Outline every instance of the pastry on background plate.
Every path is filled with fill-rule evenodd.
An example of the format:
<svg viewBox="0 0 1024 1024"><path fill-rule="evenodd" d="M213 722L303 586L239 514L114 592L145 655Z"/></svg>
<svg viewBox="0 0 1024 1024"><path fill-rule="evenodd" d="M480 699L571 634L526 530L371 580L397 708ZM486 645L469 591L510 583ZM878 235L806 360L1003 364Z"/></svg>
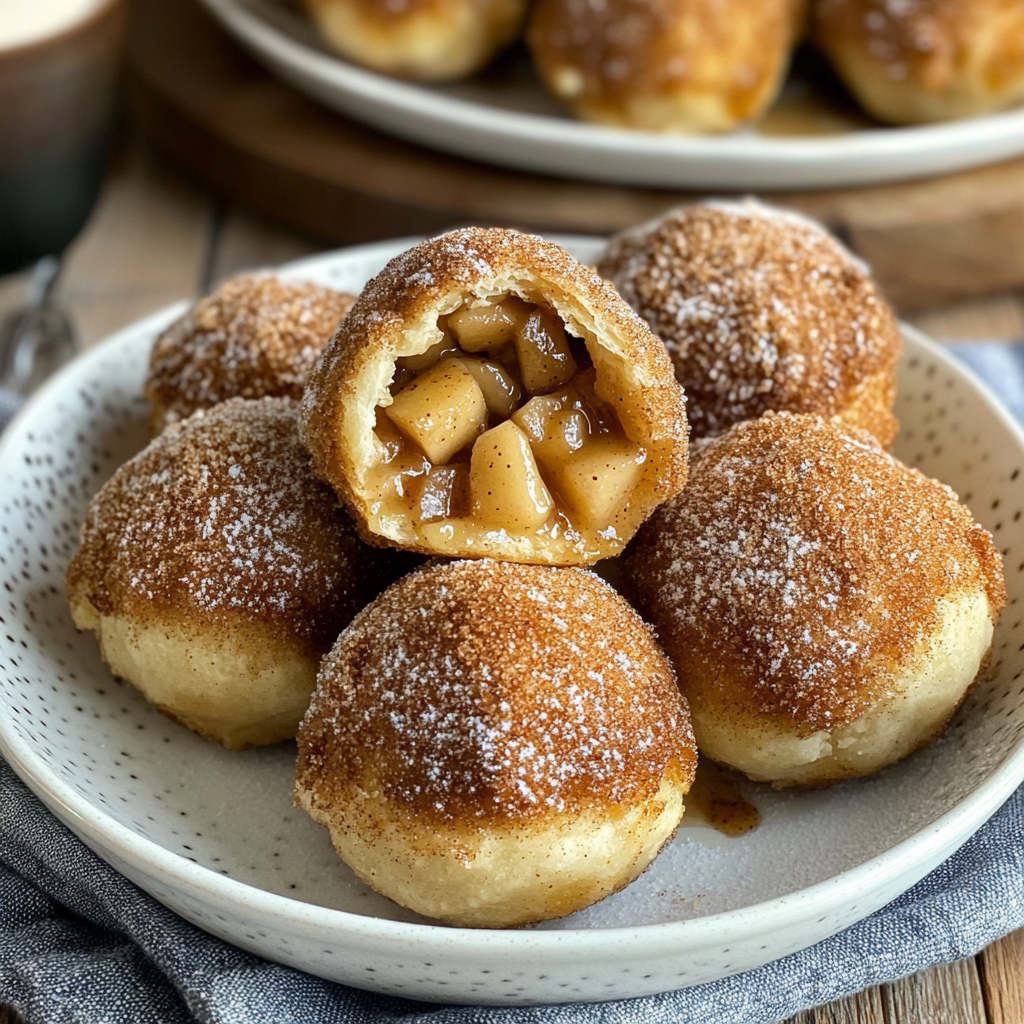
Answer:
<svg viewBox="0 0 1024 1024"><path fill-rule="evenodd" d="M67 571L68 592L76 627L96 632L102 654L113 673L129 681L163 712L188 727L234 750L291 738L309 702L319 660L353 616L399 573L390 554L364 545L329 489L312 477L296 428L297 404L286 398L252 400L233 399L172 426L114 474L91 502L78 550Z"/></svg>
<svg viewBox="0 0 1024 1024"><path fill-rule="evenodd" d="M152 404L150 428L155 437L166 425L230 398L301 397L308 372L354 301L354 296L312 283L285 281L268 272L230 278L161 333L152 351L144 392Z"/></svg>
<svg viewBox="0 0 1024 1024"><path fill-rule="evenodd" d="M584 564L621 551L650 511L682 488L686 480L687 432L685 397L662 345L608 284L554 243L513 230L467 228L427 241L397 257L367 285L310 378L303 402L302 433L316 474L333 485L349 506L366 540L444 556L487 556L532 563Z"/></svg>
<svg viewBox="0 0 1024 1024"><path fill-rule="evenodd" d="M769 413L695 445L687 490L652 516L631 547L630 564L640 603L677 668L701 754L774 785L820 785L877 771L936 739L987 661L995 623L1006 600L1001 558L991 538L947 487L896 461L865 432L845 429L814 416Z"/></svg>
<svg viewBox="0 0 1024 1024"><path fill-rule="evenodd" d="M881 120L895 124L916 124L976 116L1024 104L1024 4L1019 0L915 0L896 3L891 0L816 0L813 6L813 36L849 89L868 112Z"/></svg>
<svg viewBox="0 0 1024 1024"><path fill-rule="evenodd" d="M763 114L781 88L804 18L805 0L605 0L536 0L530 14L526 38L539 74L548 90L582 118L606 124L664 132L703 133L731 131Z"/></svg>
<svg viewBox="0 0 1024 1024"><path fill-rule="evenodd" d="M688 397L688 417L694 437L711 436L767 410L814 413L868 430L889 448L899 428L892 411L896 390L896 366L903 350L897 321L871 279L867 268L819 225L803 216L750 200L682 206L612 239L597 266L664 342Z"/></svg>
<svg viewBox="0 0 1024 1024"><path fill-rule="evenodd" d="M625 886L643 871L677 827L697 762L687 711L670 665L645 624L621 597L590 572L483 560L433 564L399 581L355 618L323 663L310 709L299 730L296 802L330 830L335 849L361 880L391 899L426 916L464 927L508 927L570 914Z"/></svg>
<svg viewBox="0 0 1024 1024"><path fill-rule="evenodd" d="M344 58L381 73L427 81L444 81L465 77L480 69L500 50L513 41L518 34L528 8L525 0L321 0L301 0L328 43Z"/></svg>

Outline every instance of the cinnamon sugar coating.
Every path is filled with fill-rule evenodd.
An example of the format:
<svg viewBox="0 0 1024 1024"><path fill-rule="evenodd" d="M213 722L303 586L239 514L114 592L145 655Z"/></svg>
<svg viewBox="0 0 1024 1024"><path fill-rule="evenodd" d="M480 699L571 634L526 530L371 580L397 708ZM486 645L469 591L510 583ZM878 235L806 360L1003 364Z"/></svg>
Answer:
<svg viewBox="0 0 1024 1024"><path fill-rule="evenodd" d="M526 827L528 822L640 804L655 797L667 777L689 786L697 759L687 712L670 666L644 623L612 589L588 572L481 560L434 564L401 580L356 617L322 664L317 690L299 733L298 788L309 791L312 808L329 809L347 803L355 787L393 805L396 817L445 825Z"/></svg>
<svg viewBox="0 0 1024 1024"><path fill-rule="evenodd" d="M692 679L742 715L778 722L802 735L850 723L873 705L894 697L892 682L938 628L942 601L981 591L993 622L1006 600L1001 560L990 536L947 487L898 462L864 432L842 429L814 416L770 413L696 446L687 492L658 511L637 537L629 562L643 605L679 672L684 693Z"/></svg>
<svg viewBox="0 0 1024 1024"><path fill-rule="evenodd" d="M82 532L81 545L67 572L68 591L73 605L89 604L101 616L129 619L141 626L174 619L192 632L230 631L237 622L258 622L305 653L327 651L343 626L397 574L382 553L362 545L347 515L338 508L333 493L309 474L308 457L297 434L297 404L285 397L256 400L233 399L171 426L143 451L119 469L92 501Z"/></svg>
<svg viewBox="0 0 1024 1024"><path fill-rule="evenodd" d="M657 220L613 238L597 266L664 342L689 399L688 415L694 437L717 435L736 422L755 418L768 409L842 417L847 423L870 431L888 448L898 429L891 410L895 396L895 371L902 349L896 320L872 282L866 268L820 227L802 217L748 201L678 207Z"/></svg>
<svg viewBox="0 0 1024 1024"><path fill-rule="evenodd" d="M1024 6L1017 0L817 0L813 7L813 36L861 104L873 115L890 123L909 124L974 116L1024 103Z"/></svg>
<svg viewBox="0 0 1024 1024"><path fill-rule="evenodd" d="M652 509L682 488L686 480L687 442L686 397L675 379L664 348L609 284L558 246L538 237L504 229L466 228L423 242L392 260L365 288L311 375L302 403L302 437L311 453L313 472L335 488L352 512L364 538L374 544L391 544L429 554L463 557L490 556L525 562L580 565L620 551ZM560 527L540 537L538 531L476 526L475 522L448 542L417 533L415 514L384 509L372 479L386 459L385 447L375 433L376 411L392 404L391 386L399 358L421 355L444 338L440 320L469 302L499 300L511 295L553 312L574 336L583 339L596 376L595 393L614 412L625 438L644 452L638 481L612 528L588 537Z"/></svg>
<svg viewBox="0 0 1024 1024"><path fill-rule="evenodd" d="M202 300L160 335L153 348L144 392L153 404L151 428L155 435L168 423L186 418L193 412L233 397L254 399L266 396L300 398L309 372L322 349L355 301L353 296L307 282L287 282L267 272L231 278Z"/></svg>
<svg viewBox="0 0 1024 1024"><path fill-rule="evenodd" d="M539 0L533 5L527 29L527 41L540 75L549 91L583 116L594 121L659 131L690 132L724 132L756 117L772 102L783 80L804 13L803 0L639 0L609 0L601 4L580 0Z"/></svg>

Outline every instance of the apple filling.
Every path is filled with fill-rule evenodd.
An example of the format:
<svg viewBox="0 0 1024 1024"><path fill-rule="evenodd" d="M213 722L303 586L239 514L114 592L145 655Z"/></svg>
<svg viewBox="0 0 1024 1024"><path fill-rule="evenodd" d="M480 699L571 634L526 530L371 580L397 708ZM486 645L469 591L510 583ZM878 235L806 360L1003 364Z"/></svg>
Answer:
<svg viewBox="0 0 1024 1024"><path fill-rule="evenodd" d="M597 376L585 340L571 335L555 312L510 294L492 300L471 299L436 322L442 339L422 353L397 359L389 399L377 406L374 431L379 461L372 474L375 515L402 517L424 542L472 546L473 537L497 530L509 535L545 535L579 541L585 550L597 550L587 539L601 537L599 547L616 538L615 528L644 472L647 451L629 439L610 404L597 395Z"/></svg>

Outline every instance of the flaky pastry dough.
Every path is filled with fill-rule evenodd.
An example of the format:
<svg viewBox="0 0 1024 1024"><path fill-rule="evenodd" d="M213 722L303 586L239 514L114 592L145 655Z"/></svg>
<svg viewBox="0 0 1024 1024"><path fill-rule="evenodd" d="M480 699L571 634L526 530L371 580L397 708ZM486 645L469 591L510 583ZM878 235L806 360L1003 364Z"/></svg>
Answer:
<svg viewBox="0 0 1024 1024"><path fill-rule="evenodd" d="M526 12L526 0L391 0L385 3L374 0L303 0L304 5L331 46L344 57L379 72L426 81L443 81L467 76L480 69L503 47L512 42L519 30Z"/></svg>
<svg viewBox="0 0 1024 1024"><path fill-rule="evenodd" d="M819 0L814 9L814 37L841 77L867 111L884 121L896 124L926 123L975 116L1024 103L1024 4L1017 0L905 0L899 4L878 0Z"/></svg>

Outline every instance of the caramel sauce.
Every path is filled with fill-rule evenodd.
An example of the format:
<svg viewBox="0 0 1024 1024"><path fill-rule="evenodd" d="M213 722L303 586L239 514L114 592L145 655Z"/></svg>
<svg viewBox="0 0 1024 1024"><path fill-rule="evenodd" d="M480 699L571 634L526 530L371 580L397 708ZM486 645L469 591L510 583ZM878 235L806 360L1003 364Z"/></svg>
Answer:
<svg viewBox="0 0 1024 1024"><path fill-rule="evenodd" d="M700 757L694 782L685 800L684 825L705 824L730 837L738 837L756 829L761 822L761 815L757 808L744 798L735 784L712 762Z"/></svg>

